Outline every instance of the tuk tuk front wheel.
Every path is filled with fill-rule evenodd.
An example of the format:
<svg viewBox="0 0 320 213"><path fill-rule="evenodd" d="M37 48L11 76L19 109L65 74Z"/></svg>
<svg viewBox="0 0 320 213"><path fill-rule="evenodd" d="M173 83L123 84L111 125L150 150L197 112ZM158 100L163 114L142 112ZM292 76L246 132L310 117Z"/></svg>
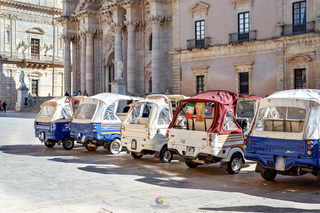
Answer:
<svg viewBox="0 0 320 213"><path fill-rule="evenodd" d="M45 146L49 148L51 148L55 146L55 142L51 141L48 141L44 142Z"/></svg>
<svg viewBox="0 0 320 213"><path fill-rule="evenodd" d="M229 162L228 161L228 165L226 171L230 174L238 174L241 169L243 160L241 155L237 153L233 154Z"/></svg>
<svg viewBox="0 0 320 213"><path fill-rule="evenodd" d="M131 152L131 156L135 159L141 159L143 155L138 155L137 153L133 152Z"/></svg>
<svg viewBox="0 0 320 213"><path fill-rule="evenodd" d="M88 143L85 145L85 148L89 151L95 151L98 147L96 145L92 145Z"/></svg>
<svg viewBox="0 0 320 213"><path fill-rule="evenodd" d="M72 138L68 137L67 137L63 139L62 144L63 148L66 150L71 150L74 146L74 140Z"/></svg>
<svg viewBox="0 0 320 213"><path fill-rule="evenodd" d="M190 168L194 168L198 167L199 164L194 162L190 159L186 158L185 160L185 164Z"/></svg>
<svg viewBox="0 0 320 213"><path fill-rule="evenodd" d="M109 147L109 150L111 154L119 154L121 152L122 148L121 141L118 139L114 139L111 143Z"/></svg>
<svg viewBox="0 0 320 213"><path fill-rule="evenodd" d="M274 180L277 174L277 171L275 170L269 169L265 169L263 173L261 173L262 178L263 178L268 181L270 181Z"/></svg>
<svg viewBox="0 0 320 213"><path fill-rule="evenodd" d="M165 145L161 150L160 152L160 156L159 156L162 163L170 163L173 157L173 156L172 152L169 151Z"/></svg>

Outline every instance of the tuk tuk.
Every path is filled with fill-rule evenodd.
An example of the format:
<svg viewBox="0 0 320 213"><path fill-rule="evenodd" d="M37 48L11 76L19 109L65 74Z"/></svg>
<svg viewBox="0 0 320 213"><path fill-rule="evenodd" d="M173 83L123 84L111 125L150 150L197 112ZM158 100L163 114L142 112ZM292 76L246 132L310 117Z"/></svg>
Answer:
<svg viewBox="0 0 320 213"><path fill-rule="evenodd" d="M178 102L176 111L167 131L168 150L179 154L185 162L188 167L195 168L199 165L221 162L220 167L224 167L229 174L235 174L239 172L244 162L244 154L243 133L242 129L236 121L237 103L239 96L237 93L219 90L200 92L196 95Z"/></svg>
<svg viewBox="0 0 320 213"><path fill-rule="evenodd" d="M69 150L73 148L74 144L74 140L70 136L70 132L69 125L73 112L72 105L69 98L65 96L61 97L57 97L45 102L41 105L41 109L36 118L34 124L35 132L35 136L39 138L41 142L43 142L47 147L52 148L55 144L62 145L65 150Z"/></svg>
<svg viewBox="0 0 320 213"><path fill-rule="evenodd" d="M168 95L166 96L170 99L172 107L173 113L175 112L177 104L178 101L183 99L190 98L186 96L183 95L175 94L173 95Z"/></svg>
<svg viewBox="0 0 320 213"><path fill-rule="evenodd" d="M123 113L123 109L128 101L138 100L136 98L129 96L110 93L102 93L80 100L80 101L71 121L71 137L79 143L83 144L88 151L95 151L100 146L102 146L113 154L117 154L122 150L121 142L120 129L122 121L127 113Z"/></svg>
<svg viewBox="0 0 320 213"><path fill-rule="evenodd" d="M148 95L145 100L141 100L133 104L130 109L123 123L121 128L122 138L122 145L126 147L131 154L132 158L139 159L144 155L149 154L155 154L155 156L160 158L161 162L165 163L169 163L172 159L172 153L167 148L166 131L172 119L172 108L170 100L166 95Z"/></svg>
<svg viewBox="0 0 320 213"><path fill-rule="evenodd" d="M257 110L251 127L244 138L245 152L245 158L250 160L257 161L256 170L266 181L274 180L277 174L285 175L298 176L310 173L316 176L320 181L320 146L319 142L320 136L320 121L319 117L320 111L320 90L304 89L290 90L276 92L269 96L257 102Z"/></svg>

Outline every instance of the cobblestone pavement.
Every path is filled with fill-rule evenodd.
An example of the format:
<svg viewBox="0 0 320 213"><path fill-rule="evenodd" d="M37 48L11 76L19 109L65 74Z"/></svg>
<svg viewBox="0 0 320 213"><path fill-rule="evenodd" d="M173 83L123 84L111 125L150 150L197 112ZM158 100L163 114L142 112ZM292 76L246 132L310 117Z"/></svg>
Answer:
<svg viewBox="0 0 320 213"><path fill-rule="evenodd" d="M238 175L229 175L217 165L200 166L195 169L191 169L176 159L170 164L163 164L151 156L145 156L139 160L132 159L125 151L118 155L107 154L107 150L100 148L95 152L90 152L78 145L75 149L68 151L59 146L52 148L47 148L34 137L33 123L35 114L10 112L12 113L0 114L0 212L98 212L198 212L317 212L319 208L320 184L312 174L300 177L278 176L274 182L266 182L254 170L255 163L248 161ZM164 199L163 205L158 206L154 200L161 195Z"/></svg>

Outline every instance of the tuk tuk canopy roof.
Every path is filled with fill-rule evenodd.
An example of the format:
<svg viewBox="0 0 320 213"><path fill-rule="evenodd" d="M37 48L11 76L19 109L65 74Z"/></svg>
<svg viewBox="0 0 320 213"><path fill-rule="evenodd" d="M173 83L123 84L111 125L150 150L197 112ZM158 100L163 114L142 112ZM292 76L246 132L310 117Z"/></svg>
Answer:
<svg viewBox="0 0 320 213"><path fill-rule="evenodd" d="M179 103L184 102L214 102L219 103L224 105L228 105L232 104L236 101L238 100L239 96L237 93L227 91L219 90L209 90L211 91L207 91L199 93L189 98L185 99L179 101Z"/></svg>
<svg viewBox="0 0 320 213"><path fill-rule="evenodd" d="M67 120L69 120L71 117L73 112L72 111L72 107L68 97L67 96L63 96L61 97L57 97L49 100L40 105L41 109L36 118L36 121L45 122L49 122L61 119L61 111L64 110L65 112L66 115L67 113L69 117L70 116ZM53 108L50 117L40 117L45 107L48 107L46 106L50 106Z"/></svg>
<svg viewBox="0 0 320 213"><path fill-rule="evenodd" d="M293 90L288 90L280 91L276 92L265 98L266 100L271 99L294 99L307 100L311 100L320 103L320 90L312 89L295 89Z"/></svg>
<svg viewBox="0 0 320 213"><path fill-rule="evenodd" d="M121 95L112 93L101 93L96 95L88 97L88 98L101 100L107 104L111 102L118 101L122 101L135 100L139 100L139 98L134 97L125 95Z"/></svg>

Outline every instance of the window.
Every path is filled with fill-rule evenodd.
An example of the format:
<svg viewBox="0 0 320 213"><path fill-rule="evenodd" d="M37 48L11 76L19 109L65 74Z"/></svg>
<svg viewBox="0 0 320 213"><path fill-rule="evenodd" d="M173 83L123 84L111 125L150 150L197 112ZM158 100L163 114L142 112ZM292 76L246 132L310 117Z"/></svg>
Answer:
<svg viewBox="0 0 320 213"><path fill-rule="evenodd" d="M196 21L195 24L195 45L196 47L200 46L204 46L205 45L204 41L205 37L205 21L203 20L199 21Z"/></svg>
<svg viewBox="0 0 320 213"><path fill-rule="evenodd" d="M149 51L152 51L152 33L149 38Z"/></svg>
<svg viewBox="0 0 320 213"><path fill-rule="evenodd" d="M244 73L239 73L239 90L240 94L249 94L249 85L248 72L242 72Z"/></svg>
<svg viewBox="0 0 320 213"><path fill-rule="evenodd" d="M96 110L97 105L95 104L81 104L75 113L74 118L77 119L92 119L94 114Z"/></svg>
<svg viewBox="0 0 320 213"><path fill-rule="evenodd" d="M240 41L244 40L248 40L249 38L249 12L245 12L243 13L239 13L238 16L238 40Z"/></svg>
<svg viewBox="0 0 320 213"><path fill-rule="evenodd" d="M166 107L160 112L158 120L158 125L169 125L171 121L170 116L169 108L168 106Z"/></svg>
<svg viewBox="0 0 320 213"><path fill-rule="evenodd" d="M38 80L32 80L32 85L31 89L32 95L37 96L38 96Z"/></svg>
<svg viewBox="0 0 320 213"><path fill-rule="evenodd" d="M306 30L306 1L303 1L299 2L293 3L293 33L301 32L305 32Z"/></svg>
<svg viewBox="0 0 320 213"><path fill-rule="evenodd" d="M31 54L32 58L37 58L37 59L39 58L40 50L40 40L38 39L31 38Z"/></svg>
<svg viewBox="0 0 320 213"><path fill-rule="evenodd" d="M295 83L294 81L295 87L295 89L305 89L307 88L306 81L306 69L295 69L294 71L294 75Z"/></svg>
<svg viewBox="0 0 320 213"><path fill-rule="evenodd" d="M53 109L53 107L51 106L45 106L42 110L42 111L39 117L50 117L52 113Z"/></svg>
<svg viewBox="0 0 320 213"><path fill-rule="evenodd" d="M114 113L115 109L115 103L111 104L107 107L107 108L104 115L104 120L117 120L117 119Z"/></svg>
<svg viewBox="0 0 320 213"><path fill-rule="evenodd" d="M197 76L197 93L205 91L204 90L204 85L205 87L204 82L204 75L200 75L202 76Z"/></svg>
<svg viewBox="0 0 320 213"><path fill-rule="evenodd" d="M306 110L304 109L292 107L268 107L266 108L262 108L260 109L257 117L257 121L255 125L255 129L258 131L263 131L284 132L288 132L297 133L302 132L304 124L304 120L306 115Z"/></svg>
<svg viewBox="0 0 320 213"><path fill-rule="evenodd" d="M237 129L237 127L234 121L235 121L235 118L233 109L229 109L228 113L226 115L224 120L224 124L223 128L226 130L233 130Z"/></svg>

